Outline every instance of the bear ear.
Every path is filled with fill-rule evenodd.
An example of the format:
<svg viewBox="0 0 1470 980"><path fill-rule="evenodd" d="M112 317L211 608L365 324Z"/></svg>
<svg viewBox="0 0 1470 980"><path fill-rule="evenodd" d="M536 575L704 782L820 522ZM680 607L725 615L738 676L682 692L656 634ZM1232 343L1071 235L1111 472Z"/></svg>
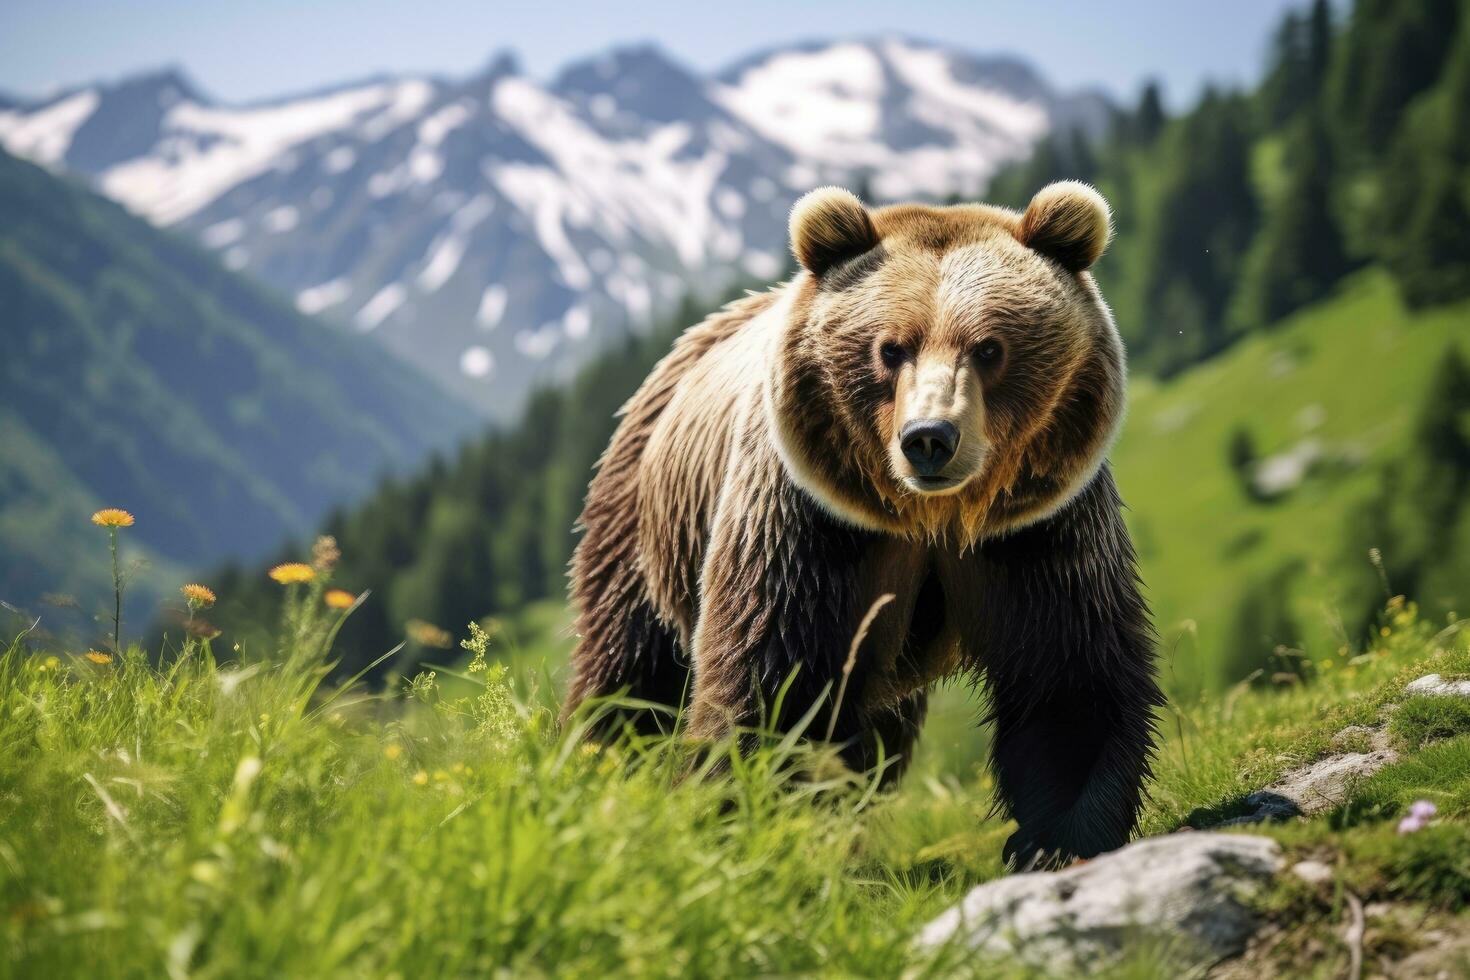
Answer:
<svg viewBox="0 0 1470 980"><path fill-rule="evenodd" d="M1094 264L1106 248L1112 233L1110 208L1103 197L1089 185L1076 181L1060 181L1046 186L1033 197L1023 216L1017 237L1024 245L1056 261L1071 272L1080 272Z"/></svg>
<svg viewBox="0 0 1470 980"><path fill-rule="evenodd" d="M820 276L838 263L862 254L879 244L879 238L868 211L855 195L838 187L822 187L809 192L796 202L790 215L790 236L793 253L802 266L815 275Z"/></svg>

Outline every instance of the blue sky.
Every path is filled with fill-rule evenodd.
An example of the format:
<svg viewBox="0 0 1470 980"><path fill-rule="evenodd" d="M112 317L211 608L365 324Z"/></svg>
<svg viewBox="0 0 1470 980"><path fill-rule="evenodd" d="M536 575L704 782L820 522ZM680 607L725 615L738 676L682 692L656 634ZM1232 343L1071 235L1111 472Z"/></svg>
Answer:
<svg viewBox="0 0 1470 980"><path fill-rule="evenodd" d="M546 76L568 61L618 43L652 41L699 69L717 68L754 49L802 39L897 32L946 41L978 51L1020 53L1061 86L1096 85L1130 98L1146 76L1162 78L1172 103L1191 100L1206 80L1248 82L1259 75L1268 33L1291 3L1286 0L1238 0L1232 3L1195 3L1161 0L982 2L741 0L726 4L690 0L631 3L499 3L440 0L390 3L385 0L259 0L247 3L201 0L3 0L0 4L0 91L33 96L66 84L166 65L179 65L211 94L231 102L298 91L379 71L432 71L456 76L477 69L498 49L514 49L532 74Z"/></svg>

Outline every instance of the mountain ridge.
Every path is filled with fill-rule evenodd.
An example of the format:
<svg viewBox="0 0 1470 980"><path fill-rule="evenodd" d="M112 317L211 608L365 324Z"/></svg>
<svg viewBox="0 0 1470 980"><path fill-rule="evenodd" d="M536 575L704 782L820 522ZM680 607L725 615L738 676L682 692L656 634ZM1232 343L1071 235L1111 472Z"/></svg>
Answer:
<svg viewBox="0 0 1470 980"><path fill-rule="evenodd" d="M363 495L385 475L413 469L433 451L449 449L474 429L477 416L396 360L296 312L262 286L221 269L213 257L178 234L152 229L113 203L31 164L0 154L0 291L8 356L0 368L0 422L7 451L0 467L0 498L8 518L23 511L32 517L0 524L0 599L30 603L41 591L90 592L95 583L77 569L89 506L120 506L139 515L125 543L164 572L266 551L285 537L309 529L334 504Z"/></svg>
<svg viewBox="0 0 1470 980"><path fill-rule="evenodd" d="M1095 93L1059 93L1020 58L975 55L955 45L890 35L770 48L714 72L699 71L655 43L633 43L569 62L544 80L526 74L512 51L500 50L465 77L388 72L305 92L234 104L213 98L176 68L77 87L0 113L0 145L35 161L77 174L148 220L195 237L233 269L247 272L295 299L298 308L364 333L498 420L510 420L536 384L563 380L597 351L657 320L690 294L707 299L739 281L776 279L787 267L784 218L796 196L818 183L865 184L879 199L977 192L1000 165L1024 156L1037 139L1058 126L1098 129L1109 111Z"/></svg>

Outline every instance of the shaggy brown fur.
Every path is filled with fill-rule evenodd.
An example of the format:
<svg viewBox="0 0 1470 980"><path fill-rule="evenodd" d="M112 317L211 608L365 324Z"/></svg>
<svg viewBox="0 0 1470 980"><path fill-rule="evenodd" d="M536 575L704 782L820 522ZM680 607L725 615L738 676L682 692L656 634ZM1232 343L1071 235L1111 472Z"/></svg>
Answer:
<svg viewBox="0 0 1470 980"><path fill-rule="evenodd" d="M870 767L884 754L906 763L933 681L963 673L985 682L996 727L993 757L1002 799L1021 825L1007 848L1012 857L1088 855L1124 843L1135 820L1152 745L1152 707L1162 701L1153 678L1152 636L1116 491L1103 459L1123 413L1124 364L1119 336L1086 268L1101 254L1109 233L1108 207L1090 187L1067 183L1042 190L1024 215L987 206L865 208L848 192L825 188L805 197L792 212L792 242L805 271L775 291L742 300L688 331L635 395L591 485L571 577L580 637L567 713L590 697L618 693L690 709L690 733L711 738L754 723L788 725L817 703L828 713L857 625L879 596L892 595L863 641L837 717L820 714L813 732L831 730L853 766ZM943 455L913 436L949 426ZM795 673L779 719L769 717L777 691Z"/></svg>

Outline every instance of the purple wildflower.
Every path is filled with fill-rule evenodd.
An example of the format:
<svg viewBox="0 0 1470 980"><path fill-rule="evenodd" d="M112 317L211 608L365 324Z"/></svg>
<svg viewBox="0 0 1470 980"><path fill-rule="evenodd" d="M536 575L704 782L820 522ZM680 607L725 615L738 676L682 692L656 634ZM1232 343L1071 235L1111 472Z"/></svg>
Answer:
<svg viewBox="0 0 1470 980"><path fill-rule="evenodd" d="M1409 815L1421 820L1426 821L1437 814L1437 808L1435 804L1427 800L1421 800L1414 801L1409 810Z"/></svg>
<svg viewBox="0 0 1470 980"><path fill-rule="evenodd" d="M1418 800L1412 804L1407 815L1401 819L1398 825L1398 833L1403 834L1415 833L1424 828L1437 813L1437 807L1431 802L1427 800Z"/></svg>

